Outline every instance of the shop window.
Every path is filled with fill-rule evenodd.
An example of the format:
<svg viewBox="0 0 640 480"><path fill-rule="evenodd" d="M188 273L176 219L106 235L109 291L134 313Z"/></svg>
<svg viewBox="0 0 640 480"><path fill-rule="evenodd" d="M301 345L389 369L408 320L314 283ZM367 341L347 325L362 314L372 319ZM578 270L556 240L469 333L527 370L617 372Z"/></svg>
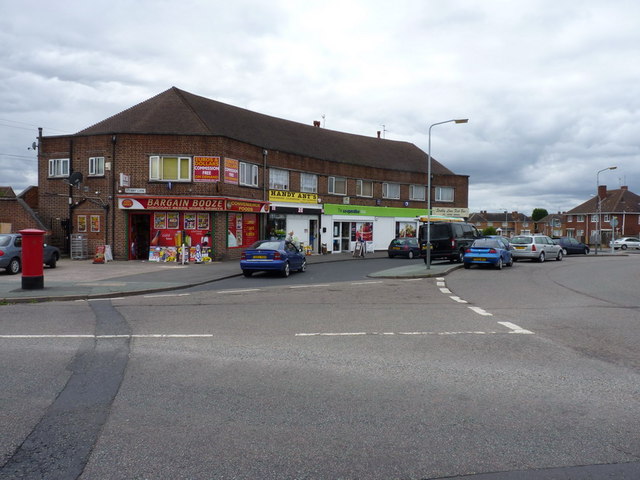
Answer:
<svg viewBox="0 0 640 480"><path fill-rule="evenodd" d="M454 202L454 187L436 187L435 192L435 200L441 202Z"/></svg>
<svg viewBox="0 0 640 480"><path fill-rule="evenodd" d="M252 214L230 213L228 216L228 248L243 247L249 247L259 239L258 230L258 214Z"/></svg>
<svg viewBox="0 0 640 480"><path fill-rule="evenodd" d="M364 197L373 197L373 182L364 180L356 180L356 195Z"/></svg>
<svg viewBox="0 0 640 480"><path fill-rule="evenodd" d="M267 238L272 239L284 239L287 233L286 228L286 215L282 214L269 214L267 221Z"/></svg>
<svg viewBox="0 0 640 480"><path fill-rule="evenodd" d="M239 162L239 181L240 185L258 187L258 166L256 165L243 162Z"/></svg>
<svg viewBox="0 0 640 480"><path fill-rule="evenodd" d="M305 173L300 173L300 184L301 192L310 193L317 193L317 175L313 174Z"/></svg>
<svg viewBox="0 0 640 480"><path fill-rule="evenodd" d="M392 183L383 183L382 188L383 186L383 195L382 193L383 198L394 199L400 199L400 185Z"/></svg>
<svg viewBox="0 0 640 480"><path fill-rule="evenodd" d="M149 179L153 181L169 181L186 182L191 181L191 157L185 157L155 156L150 156L149 169Z"/></svg>
<svg viewBox="0 0 640 480"><path fill-rule="evenodd" d="M347 195L346 181L346 177L337 177L330 176L328 179L328 193L330 194L343 195Z"/></svg>
<svg viewBox="0 0 640 480"><path fill-rule="evenodd" d="M68 157L63 159L50 159L48 165L48 177L67 177L69 174L69 161Z"/></svg>
<svg viewBox="0 0 640 480"><path fill-rule="evenodd" d="M105 157L89 157L89 176L104 176L105 161Z"/></svg>
<svg viewBox="0 0 640 480"><path fill-rule="evenodd" d="M283 170L270 168L269 171L269 188L277 190L289 190L289 173L287 170Z"/></svg>
<svg viewBox="0 0 640 480"><path fill-rule="evenodd" d="M422 185L410 185L410 200L423 201L426 199L426 187Z"/></svg>

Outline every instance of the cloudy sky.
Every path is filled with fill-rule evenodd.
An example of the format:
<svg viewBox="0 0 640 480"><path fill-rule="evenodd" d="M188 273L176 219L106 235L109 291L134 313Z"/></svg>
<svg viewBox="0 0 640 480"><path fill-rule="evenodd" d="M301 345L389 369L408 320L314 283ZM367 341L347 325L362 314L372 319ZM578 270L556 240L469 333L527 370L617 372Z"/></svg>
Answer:
<svg viewBox="0 0 640 480"><path fill-rule="evenodd" d="M0 185L11 185L17 193L37 183L35 151L29 149L41 126L46 136L74 133L174 86L189 92L254 111L307 124L319 119L328 129L373 136L381 129L387 139L410 141L427 152L429 125L454 118L469 118L469 124L445 124L432 128L432 155L456 173L470 176L470 210L515 210L528 214L535 208L546 208L550 212L569 210L595 193L598 170L617 165L617 170L599 173L600 183L616 189L623 185L640 194L640 3L636 0L483 0L327 0L319 2L284 0L185 1L60 0L0 0Z"/></svg>

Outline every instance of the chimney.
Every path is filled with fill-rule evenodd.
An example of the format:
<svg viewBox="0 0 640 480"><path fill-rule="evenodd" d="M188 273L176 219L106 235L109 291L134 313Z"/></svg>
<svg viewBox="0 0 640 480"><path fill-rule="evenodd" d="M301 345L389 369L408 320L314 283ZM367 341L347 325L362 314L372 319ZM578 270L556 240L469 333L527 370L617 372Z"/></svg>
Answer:
<svg viewBox="0 0 640 480"><path fill-rule="evenodd" d="M381 137L381 131L377 131L377 138L380 139Z"/></svg>
<svg viewBox="0 0 640 480"><path fill-rule="evenodd" d="M628 186L621 186L620 189L624 191L627 191L628 190Z"/></svg>
<svg viewBox="0 0 640 480"><path fill-rule="evenodd" d="M313 126L319 128L320 128L321 124L321 122L316 120L313 121Z"/></svg>
<svg viewBox="0 0 640 480"><path fill-rule="evenodd" d="M598 197L601 201L602 200L606 199L607 195L607 189L606 185L599 185L598 188Z"/></svg>

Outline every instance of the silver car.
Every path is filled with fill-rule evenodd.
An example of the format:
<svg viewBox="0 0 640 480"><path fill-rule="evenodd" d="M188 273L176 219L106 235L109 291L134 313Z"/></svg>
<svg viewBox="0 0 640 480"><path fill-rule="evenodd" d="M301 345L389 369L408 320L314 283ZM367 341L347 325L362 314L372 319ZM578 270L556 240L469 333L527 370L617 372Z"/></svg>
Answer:
<svg viewBox="0 0 640 480"><path fill-rule="evenodd" d="M559 245L555 244L551 238L545 235L534 234L532 235L520 235L513 237L510 241L513 247L512 254L513 260L517 261L524 258L534 260L540 262L544 262L546 258L561 261L563 258L563 248Z"/></svg>
<svg viewBox="0 0 640 480"><path fill-rule="evenodd" d="M640 249L640 239L636 237L622 237L613 241L613 247L616 249L620 249L625 250L628 248L633 248ZM610 244L611 247L611 241Z"/></svg>

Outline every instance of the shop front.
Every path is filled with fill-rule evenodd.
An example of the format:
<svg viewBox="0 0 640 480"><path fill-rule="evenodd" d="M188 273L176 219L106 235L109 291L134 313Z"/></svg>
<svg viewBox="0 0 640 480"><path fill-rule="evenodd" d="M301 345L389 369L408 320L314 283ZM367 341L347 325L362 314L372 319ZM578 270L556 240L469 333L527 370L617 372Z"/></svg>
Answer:
<svg viewBox="0 0 640 480"><path fill-rule="evenodd" d="M128 258L158 262L210 262L214 257L224 255L231 249L246 247L258 239L259 223L259 214L266 212L268 203L264 202L216 197L166 197L144 196L118 196L119 209L127 213L127 236Z"/></svg>
<svg viewBox="0 0 640 480"><path fill-rule="evenodd" d="M321 243L326 246L328 252L340 253L353 251L357 240L365 243L368 252L386 249L391 241L397 237L415 237L418 225L418 216L426 214L426 209L398 208L370 206L347 205L325 204L322 219Z"/></svg>
<svg viewBox="0 0 640 480"><path fill-rule="evenodd" d="M304 249L311 253L320 253L320 217L322 213L322 205L318 204L318 195L314 193L297 192L270 190L269 195L270 204L266 232L267 238L284 238L289 232L293 232Z"/></svg>

